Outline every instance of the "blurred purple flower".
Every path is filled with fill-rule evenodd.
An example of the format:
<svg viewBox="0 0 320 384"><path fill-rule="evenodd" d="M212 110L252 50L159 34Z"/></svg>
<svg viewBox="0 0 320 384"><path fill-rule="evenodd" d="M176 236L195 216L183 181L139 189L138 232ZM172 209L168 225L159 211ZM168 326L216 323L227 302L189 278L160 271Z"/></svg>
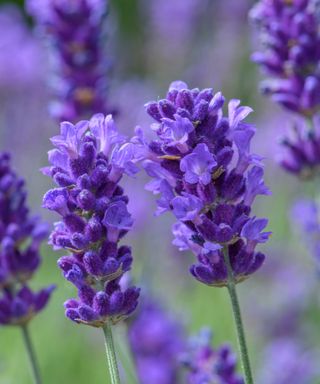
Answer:
<svg viewBox="0 0 320 384"><path fill-rule="evenodd" d="M227 280L227 271L222 251L223 246L228 248L232 268L237 282L244 280L261 266L264 260L264 254L255 251L256 244L266 242L271 232L262 232L267 224L267 219L257 219L250 216L251 206L257 195L270 193L263 181L263 170L260 157L250 152L250 142L255 132L254 128L243 121L252 110L248 107L240 106L240 100L231 100L228 105L228 117L223 116L224 97L220 92L213 94L213 89L195 89L189 90L186 84L178 80L170 85L166 99L146 104L146 111L156 122L150 127L157 133L157 139L148 143L139 130L132 141L136 146L136 158L141 161L146 172L152 179L145 187L155 194L162 193L158 202L157 214L170 210L185 224L174 226L175 243L182 249L190 248L198 257L198 264L191 266L191 273L198 280L209 285L224 286ZM175 135L167 133L179 125L179 141ZM215 249L208 247L208 243L213 243Z"/></svg>
<svg viewBox="0 0 320 384"><path fill-rule="evenodd" d="M320 267L320 233L319 208L317 202L313 200L302 199L294 203L292 210L292 218L294 222L299 226L301 232L301 236L305 243L312 253L319 267Z"/></svg>
<svg viewBox="0 0 320 384"><path fill-rule="evenodd" d="M187 41L191 40L194 30L194 25L201 14L205 9L208 0L165 0L159 1L155 0L147 1L146 5L149 12L150 24L153 44L154 44L163 52L172 52L172 49L178 49L183 51L183 48Z"/></svg>
<svg viewBox="0 0 320 384"><path fill-rule="evenodd" d="M17 176L11 167L9 153L2 152L0 155L0 240L1 244L0 259L0 324L7 325L22 325L26 323L40 311L45 307L54 288L53 285L35 293L26 285L38 268L41 260L39 250L41 244L43 240L47 235L47 225L41 222L39 218L30 216L28 207L26 205L26 193L23 179Z"/></svg>
<svg viewBox="0 0 320 384"><path fill-rule="evenodd" d="M179 357L184 348L183 329L181 325L170 317L170 315L159 305L149 300L143 304L130 326L129 333L129 339L137 367L139 380L140 384L151 384L155 383L168 384L175 384L178 382L179 364Z"/></svg>
<svg viewBox="0 0 320 384"><path fill-rule="evenodd" d="M261 50L252 54L252 60L259 64L270 77L262 83L261 87L264 94L271 95L273 100L288 109L308 117L312 116L319 110L320 98L320 85L319 68L320 52L318 48L320 44L319 23L319 5L317 0L293 0L287 1L261 0L251 11L251 17L258 26L261 42Z"/></svg>
<svg viewBox="0 0 320 384"><path fill-rule="evenodd" d="M106 91L107 87L105 74L108 64L105 59L105 54L102 44L104 18L107 8L107 0L28 0L27 6L30 14L34 16L39 26L44 30L49 39L55 76L52 76L52 86L54 90L56 100L51 104L51 114L59 121L67 120L74 122L82 118L87 118L93 114L100 112L105 114L111 111L106 101Z"/></svg>
<svg viewBox="0 0 320 384"><path fill-rule="evenodd" d="M212 340L212 332L208 329L203 329L196 337L192 338L188 350L183 357L183 362L188 371L187 378L187 384L194 384L216 383L223 384L244 384L244 380L236 372L237 360L236 355L232 352L231 347L227 345L223 345L215 349L211 346Z"/></svg>
<svg viewBox="0 0 320 384"><path fill-rule="evenodd" d="M282 146L282 152L279 156L279 164L287 171L298 176L303 179L310 178L316 176L320 162L320 155L319 151L320 145L320 118L317 114L311 122L300 120L296 121L289 135L283 138L281 142Z"/></svg>
<svg viewBox="0 0 320 384"><path fill-rule="evenodd" d="M313 384L319 375L319 353L311 350L306 350L299 341L294 339L280 338L270 343L264 351L261 365L263 365L259 373L257 382L260 384L289 384L293 383L306 384Z"/></svg>
<svg viewBox="0 0 320 384"><path fill-rule="evenodd" d="M120 240L131 228L133 221L127 209L128 199L123 190L118 184L124 173L131 175L137 170L131 159L133 155L131 144L126 143L124 137L118 133L112 117L97 114L89 121L82 121L75 125L65 122L61 124L61 134L52 138L52 142L56 148L49 152L50 167L45 168L43 172L52 178L59 187L48 191L44 197L43 206L58 213L62 218L53 231L50 240L55 249L65 249L70 251L72 255L60 257L58 265L63 272L65 278L78 288L79 299L68 299L65 304L67 317L76 322L100 327L110 320L114 323L130 315L136 307L140 289L132 287L122 290L120 281L124 273L131 269L132 259L130 247L118 244Z"/></svg>
<svg viewBox="0 0 320 384"><path fill-rule="evenodd" d="M16 90L24 87L29 87L39 80L44 74L42 55L39 45L30 32L18 8L12 5L0 6L0 9L0 87L2 89Z"/></svg>

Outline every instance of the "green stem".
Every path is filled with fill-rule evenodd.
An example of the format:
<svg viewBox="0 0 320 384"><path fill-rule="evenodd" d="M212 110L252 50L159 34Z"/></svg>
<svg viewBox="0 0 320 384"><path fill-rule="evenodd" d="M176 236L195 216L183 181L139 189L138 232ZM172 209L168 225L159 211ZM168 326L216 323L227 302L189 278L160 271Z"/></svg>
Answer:
<svg viewBox="0 0 320 384"><path fill-rule="evenodd" d="M36 384L40 384L42 383L40 375L39 367L38 366L37 361L32 343L27 325L22 325L21 327L25 346L27 351L33 376L34 382Z"/></svg>
<svg viewBox="0 0 320 384"><path fill-rule="evenodd" d="M241 360L244 373L245 377L245 384L254 384L250 363L249 355L246 340L239 302L236 289L236 285L231 265L227 246L225 246L223 250L224 257L227 268L228 276L228 282L227 286L229 294L231 301L233 314L236 327Z"/></svg>
<svg viewBox="0 0 320 384"><path fill-rule="evenodd" d="M117 362L114 345L113 340L111 325L109 323L105 323L107 324L103 327L103 330L105 338L105 344L107 360L109 371L110 376L111 380L111 384L121 384Z"/></svg>
<svg viewBox="0 0 320 384"><path fill-rule="evenodd" d="M120 337L118 345L117 343L118 348L119 358L121 362L127 377L129 384L138 384L138 381L136 373L136 369L130 346L128 342L128 331L126 322L122 322L118 325L119 331L118 336Z"/></svg>

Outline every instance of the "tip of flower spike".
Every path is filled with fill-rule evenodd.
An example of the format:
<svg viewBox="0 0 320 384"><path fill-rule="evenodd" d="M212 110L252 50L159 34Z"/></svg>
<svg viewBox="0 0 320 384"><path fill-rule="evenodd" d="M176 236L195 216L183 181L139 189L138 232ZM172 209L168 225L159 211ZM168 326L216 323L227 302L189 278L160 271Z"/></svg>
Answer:
<svg viewBox="0 0 320 384"><path fill-rule="evenodd" d="M178 91L186 89L188 89L188 85L184 82L179 80L175 81L174 81L170 84L169 89L169 91L174 90L178 90Z"/></svg>

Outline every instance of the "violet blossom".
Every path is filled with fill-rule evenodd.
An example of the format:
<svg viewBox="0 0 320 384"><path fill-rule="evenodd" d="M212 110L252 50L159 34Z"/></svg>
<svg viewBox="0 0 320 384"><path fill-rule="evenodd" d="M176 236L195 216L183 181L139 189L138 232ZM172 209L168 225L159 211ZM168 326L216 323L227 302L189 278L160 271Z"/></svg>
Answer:
<svg viewBox="0 0 320 384"><path fill-rule="evenodd" d="M30 14L34 16L40 28L45 31L51 49L52 63L55 74L52 78L53 89L55 96L55 100L51 106L51 114L59 121L67 120L74 122L82 118L88 118L95 113L109 113L110 109L106 100L106 69L108 65L105 58L105 54L102 44L102 40L104 33L104 22L108 0L28 0L28 9Z"/></svg>
<svg viewBox="0 0 320 384"><path fill-rule="evenodd" d="M22 89L25 91L27 87L30 92L30 88L39 83L39 79L43 79L43 67L41 50L39 45L26 24L22 14L18 7L11 4L7 4L0 7L0 23L1 27L0 42L1 51L0 55L0 90L6 92L6 96L13 91L16 93Z"/></svg>
<svg viewBox="0 0 320 384"><path fill-rule="evenodd" d="M311 123L307 121L299 120L296 121L288 135L284 136L281 141L282 148L282 152L278 157L278 161L280 164L286 171L298 176L302 179L307 179L317 176L320 163L320 154L319 150L320 146L320 124L319 115L315 115Z"/></svg>
<svg viewBox="0 0 320 384"><path fill-rule="evenodd" d="M65 302L66 316L76 322L101 327L108 322L115 323L131 314L136 307L140 289L135 287L121 288L121 277L131 268L132 260L131 248L125 245L119 245L119 242L130 229L133 221L127 209L128 199L119 183L124 174L133 175L138 170L132 161L132 144L126 143L124 137L118 133L111 115L96 114L88 121L81 121L75 125L65 122L61 124L61 134L50 139L56 148L49 152L50 167L44 169L45 174L52 177L57 187L48 191L44 197L43 203L44 207L59 214L62 218L56 225L49 240L55 249L64 249L69 251L71 255L60 257L58 264L65 278L78 288L78 299L70 299Z"/></svg>
<svg viewBox="0 0 320 384"><path fill-rule="evenodd" d="M147 111L156 122L151 126L158 139L147 142L141 129L137 129L137 135L133 140L136 146L135 158L141 161L143 166L151 180L145 188L159 195L157 214L171 210L179 222L173 226L174 242L181 250L191 249L199 261L191 267L191 273L198 280L208 285L226 286L228 275L222 251L223 247L227 248L235 280L240 282L259 269L265 258L263 253L255 251L256 244L266 242L270 232L263 232L268 220L254 217L251 213L251 206L257 195L270 193L263 181L262 158L250 152L250 142L255 132L254 127L243 121L252 110L248 107L242 107L239 100L231 100L228 105L228 117L223 116L222 108L226 100L220 92L214 94L212 89L189 89L185 83L178 81L171 84L166 98L146 105Z"/></svg>
<svg viewBox="0 0 320 384"><path fill-rule="evenodd" d="M144 384L160 383L163 384L177 384L178 380L180 365L179 357L184 349L184 331L182 325L175 320L159 305L149 299L141 305L140 309L131 323L129 329L129 340L137 368L137 372L139 379L139 383Z"/></svg>
<svg viewBox="0 0 320 384"><path fill-rule="evenodd" d="M187 351L183 357L183 362L188 371L187 376L187 384L207 384L211 383L228 384L244 384L244 379L236 373L237 359L230 346L226 345L223 345L218 348L214 348L211 346L212 340L212 332L208 329L204 329L195 337L191 338L190 345Z"/></svg>
<svg viewBox="0 0 320 384"><path fill-rule="evenodd" d="M28 208L26 204L26 196L25 183L23 179L16 175L11 166L10 154L1 151L0 156L0 240L1 244L0 251L0 325L18 325L23 326L27 323L39 312L47 305L49 299L54 286L49 286L37 292L30 289L28 283L39 267L41 260L39 248L43 240L47 235L47 225L41 222L39 217L31 216Z"/></svg>
<svg viewBox="0 0 320 384"><path fill-rule="evenodd" d="M320 79L319 64L320 56L319 9L318 0L292 0L288 1L276 0L260 0L253 8L250 14L252 19L258 26L261 43L261 49L253 54L252 58L270 77L261 84L262 90L265 94L270 95L273 100L288 109L310 118L319 110L320 102Z"/></svg>

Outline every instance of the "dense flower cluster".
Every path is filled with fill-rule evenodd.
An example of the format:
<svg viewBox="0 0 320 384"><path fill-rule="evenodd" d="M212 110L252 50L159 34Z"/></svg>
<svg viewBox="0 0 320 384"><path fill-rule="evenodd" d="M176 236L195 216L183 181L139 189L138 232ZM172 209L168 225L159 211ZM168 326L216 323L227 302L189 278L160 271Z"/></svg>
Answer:
<svg viewBox="0 0 320 384"><path fill-rule="evenodd" d="M319 115L316 115L313 119L311 126L308 121L297 120L291 130L290 135L285 136L281 141L282 148L282 152L279 157L279 164L287 171L298 176L303 179L314 177L318 173L318 169L320 165L320 124Z"/></svg>
<svg viewBox="0 0 320 384"><path fill-rule="evenodd" d="M130 269L132 261L131 249L127 246L117 244L132 226L132 219L127 209L128 198L118 184L124 173L131 175L138 171L131 160L133 155L133 145L125 142L124 137L119 134L110 115L99 114L92 117L90 121L82 121L74 125L68 122L61 123L61 134L50 139L56 148L49 152L50 167L44 169L44 173L52 178L59 187L48 191L44 197L43 207L58 213L63 219L56 224L50 240L55 249L65 249L71 252L71 256L64 256L59 259L58 264L66 278L78 288L79 300L71 299L65 303L67 317L74 321L98 327L103 325L109 320L114 323L130 314L136 307L140 289L133 287L122 290L120 280L124 273Z"/></svg>
<svg viewBox="0 0 320 384"><path fill-rule="evenodd" d="M271 78L264 81L262 85L263 92L271 96L274 101L289 109L305 116L311 116L320 108L320 79L319 62L320 58L319 5L317 0L262 0L251 10L251 17L259 26L262 45L261 51L254 53L252 59L260 65Z"/></svg>
<svg viewBox="0 0 320 384"><path fill-rule="evenodd" d="M258 375L258 384L287 384L291 383L308 384L312 384L316 382L319 374L319 352L311 351L306 350L299 340L285 338L281 338L274 341L267 346L263 355L262 368Z"/></svg>
<svg viewBox="0 0 320 384"><path fill-rule="evenodd" d="M144 137L141 129L137 129L137 135L133 140L136 146L136 158L140 159L146 172L153 179L146 187L156 194L161 194L161 198L157 201L158 207L157 214L171 210L178 220L172 229L175 237L174 243L181 250L191 249L197 256L199 262L191 267L191 272L197 280L209 285L223 286L227 284L228 275L223 253L223 248L228 251L235 282L244 280L261 266L264 260L264 254L255 251L256 245L267 241L270 232L262 232L267 224L267 220L250 216L251 206L257 195L270 193L263 181L263 170L260 157L250 153L250 142L255 132L252 126L242 122L251 111L250 107L240 107L240 100L231 100L228 105L228 117L224 117L222 109L225 100L221 93L213 94L212 89L189 89L185 83L179 81L171 84L166 99L147 104L146 109L156 122L150 127L157 133L157 139L148 143Z"/></svg>
<svg viewBox="0 0 320 384"><path fill-rule="evenodd" d="M211 345L212 339L212 335L211 331L207 329L203 329L197 336L192 339L190 345L188 353L183 357L184 365L188 369L187 382L189 384L203 384L208 383L231 384L244 384L244 380L236 373L237 359L229 346L224 345L215 350Z"/></svg>
<svg viewBox="0 0 320 384"><path fill-rule="evenodd" d="M35 293L29 288L27 284L39 266L40 262L40 257L39 250L42 240L47 236L47 226L40 221L38 217L30 217L29 210L26 205L26 193L24 185L24 180L18 177L11 167L9 154L2 152L0 155L0 324L9 325L22 325L26 323L34 316L46 306L54 286L51 286Z"/></svg>
<svg viewBox="0 0 320 384"><path fill-rule="evenodd" d="M164 384L176 384L178 381L178 374L180 366L179 357L183 349L183 329L181 325L170 317L166 311L149 299L147 302L143 303L136 317L130 325L129 334L130 343L135 359L140 384L145 384L159 383Z"/></svg>
<svg viewBox="0 0 320 384"><path fill-rule="evenodd" d="M105 72L108 65L105 61L104 50L102 46L103 24L107 6L107 0L29 0L29 11L36 19L39 25L45 30L52 48L52 60L56 75L52 80L57 100L52 105L52 115L60 121L66 120L75 122L82 118L88 118L94 113L106 113L110 111L106 103L106 83Z"/></svg>

